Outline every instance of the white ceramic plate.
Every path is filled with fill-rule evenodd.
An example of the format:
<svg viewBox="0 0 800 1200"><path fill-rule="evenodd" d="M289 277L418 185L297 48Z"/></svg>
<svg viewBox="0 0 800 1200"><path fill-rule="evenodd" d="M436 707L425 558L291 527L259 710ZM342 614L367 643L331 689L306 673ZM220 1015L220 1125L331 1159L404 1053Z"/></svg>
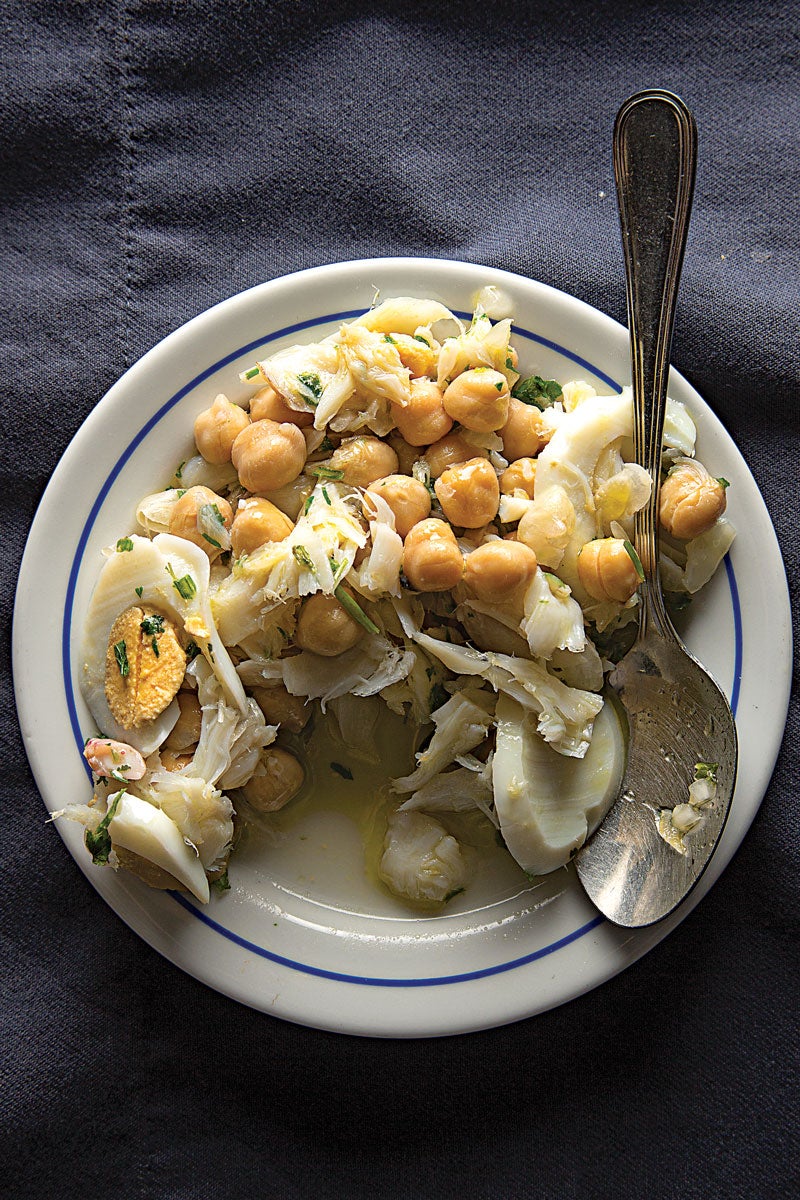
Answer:
<svg viewBox="0 0 800 1200"><path fill-rule="evenodd" d="M198 979L250 1006L307 1025L363 1035L400 1036L443 1035L498 1025L548 1009L600 984L628 966L670 932L712 885L742 840L761 801L776 760L788 705L791 651L788 591L774 531L755 482L728 434L687 381L673 373L670 394L688 404L699 426L699 455L713 472L730 480L729 513L739 532L731 554L690 615L685 639L726 690L737 715L741 752L735 799L719 850L692 897L667 921L639 932L616 929L598 915L568 868L532 886L520 885L520 873L495 863L441 916L413 916L367 882L356 824L340 811L320 812L279 846L233 859L230 892L203 908L182 896L151 891L131 876L92 866L78 826L60 821L58 830L81 869L110 906L153 947ZM177 462L190 454L192 417L220 391L238 394L238 372L283 345L322 336L382 295L432 296L466 314L480 288L492 283L509 296L523 371L557 379L586 378L601 390L618 389L629 377L626 329L579 301L538 283L476 265L424 259L385 259L326 266L273 281L233 297L191 321L151 350L105 396L73 439L48 487L32 528L21 571L14 622L14 675L22 732L38 786L50 811L90 791L80 750L94 727L79 694L76 649L80 624L101 561L100 550L134 527L135 502L169 478Z"/></svg>

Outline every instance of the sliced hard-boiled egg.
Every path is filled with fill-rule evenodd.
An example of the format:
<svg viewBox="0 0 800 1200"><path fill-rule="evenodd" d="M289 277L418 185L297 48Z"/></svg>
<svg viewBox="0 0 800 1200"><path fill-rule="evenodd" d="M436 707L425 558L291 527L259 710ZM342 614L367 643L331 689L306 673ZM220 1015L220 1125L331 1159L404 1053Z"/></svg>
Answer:
<svg viewBox="0 0 800 1200"><path fill-rule="evenodd" d="M90 601L84 627L82 654L81 690L98 727L106 736L132 745L145 757L161 744L178 719L179 709L174 700L159 716L135 729L125 729L116 722L109 708L105 691L106 653L110 631L117 617L132 606L144 604L165 615L190 638L194 639L219 679L228 700L244 713L247 709L244 691L228 654L218 635L209 603L209 559L202 550L185 539L161 533L152 540L137 536L121 539L104 564Z"/></svg>
<svg viewBox="0 0 800 1200"><path fill-rule="evenodd" d="M625 752L622 728L612 703L606 703L595 719L592 740L584 758L565 757L552 749L536 731L536 718L511 697L501 693L497 703L497 740L493 766L493 786L496 815L508 850L526 872L533 875L546 874L566 864L599 825L619 791L624 769Z"/></svg>
<svg viewBox="0 0 800 1200"><path fill-rule="evenodd" d="M129 794L122 794L115 813L109 823L108 832L113 844L128 850L155 864L173 877L204 904L209 900L209 884L202 864L195 850L187 844L174 821L165 813L146 801Z"/></svg>

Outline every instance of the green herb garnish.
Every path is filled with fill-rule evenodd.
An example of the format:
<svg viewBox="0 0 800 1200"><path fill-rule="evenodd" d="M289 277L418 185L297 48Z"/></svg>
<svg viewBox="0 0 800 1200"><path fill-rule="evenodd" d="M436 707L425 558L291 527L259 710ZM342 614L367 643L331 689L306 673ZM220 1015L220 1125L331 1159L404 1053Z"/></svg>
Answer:
<svg viewBox="0 0 800 1200"><path fill-rule="evenodd" d="M141 630L148 636L163 633L165 629L164 618L158 614L154 614L144 617L140 624Z"/></svg>
<svg viewBox="0 0 800 1200"><path fill-rule="evenodd" d="M309 570L313 573L317 573L314 563L305 547L301 545L292 546L292 552L294 557L298 564Z"/></svg>
<svg viewBox="0 0 800 1200"><path fill-rule="evenodd" d="M240 377L245 381L249 381L255 378L261 374L260 367L257 365L243 372Z"/></svg>
<svg viewBox="0 0 800 1200"><path fill-rule="evenodd" d="M105 816L94 831L87 829L84 835L84 842L92 857L93 862L98 865L107 864L112 847L111 838L108 832L108 827L116 812L117 808L124 793L120 791L115 797Z"/></svg>
<svg viewBox="0 0 800 1200"><path fill-rule="evenodd" d="M307 515L313 502L313 493L307 497L304 506L303 511L303 515Z"/></svg>
<svg viewBox="0 0 800 1200"><path fill-rule="evenodd" d="M426 337L420 334L414 334L413 338L418 341L425 345L426 347L431 348L431 344Z"/></svg>
<svg viewBox="0 0 800 1200"><path fill-rule="evenodd" d="M396 340L389 333L385 333L383 341L392 345L397 345Z"/></svg>
<svg viewBox="0 0 800 1200"><path fill-rule="evenodd" d="M561 386L556 380L545 380L535 375L518 381L512 391L512 396L526 404L533 405L543 410L561 398L563 393Z"/></svg>
<svg viewBox="0 0 800 1200"><path fill-rule="evenodd" d="M124 537L117 540L116 547L117 552L127 552L133 550L133 543L131 537Z"/></svg>
<svg viewBox="0 0 800 1200"><path fill-rule="evenodd" d="M143 586L137 586L134 590L138 598L141 598L143 594Z"/></svg>
<svg viewBox="0 0 800 1200"><path fill-rule="evenodd" d="M230 889L231 886L229 880L227 868L218 878L210 882L210 887L219 894L223 894Z"/></svg>
<svg viewBox="0 0 800 1200"><path fill-rule="evenodd" d="M199 647L193 639L190 640L185 649L186 656L189 661L193 661L201 652Z"/></svg>
<svg viewBox="0 0 800 1200"><path fill-rule="evenodd" d="M638 578L640 582L644 581L645 575L641 561L639 556L632 544L629 540L625 539L623 541L624 547L634 565Z"/></svg>
<svg viewBox="0 0 800 1200"><path fill-rule="evenodd" d="M322 465L311 467L311 473L322 479L337 481L344 479L344 471Z"/></svg>
<svg viewBox="0 0 800 1200"><path fill-rule="evenodd" d="M712 782L717 782L717 777L718 763L708 763L700 762L695 764L694 773L694 781L709 779Z"/></svg>
<svg viewBox="0 0 800 1200"><path fill-rule="evenodd" d="M309 371L298 373L297 378L304 399L310 406L316 408L322 395L324 388L320 378L317 373Z"/></svg>
<svg viewBox="0 0 800 1200"><path fill-rule="evenodd" d="M374 634L378 634L380 632L378 627L366 614L360 606L340 583L334 590L334 595L339 602L348 614L368 631Z"/></svg>
<svg viewBox="0 0 800 1200"><path fill-rule="evenodd" d="M173 581L173 586L184 600L190 600L196 595L197 589L196 583L189 573L179 578L175 575L174 570L169 562L166 568Z"/></svg>
<svg viewBox="0 0 800 1200"><path fill-rule="evenodd" d="M337 762L330 762L330 768L346 780L353 780L353 773L349 768Z"/></svg>
<svg viewBox="0 0 800 1200"><path fill-rule="evenodd" d="M324 499L327 505L331 507L331 501L329 495L325 486L323 485L321 490Z"/></svg>
<svg viewBox="0 0 800 1200"><path fill-rule="evenodd" d="M322 443L320 445L319 449L324 452L332 451L334 449L334 445L328 435L326 434L323 439Z"/></svg>
<svg viewBox="0 0 800 1200"><path fill-rule="evenodd" d="M121 676L125 677L129 675L129 665L127 656L126 641L122 640L115 644L113 648L116 662Z"/></svg>
<svg viewBox="0 0 800 1200"><path fill-rule="evenodd" d="M717 482L724 488L722 489L727 489L730 485L729 481L723 477L717 477Z"/></svg>

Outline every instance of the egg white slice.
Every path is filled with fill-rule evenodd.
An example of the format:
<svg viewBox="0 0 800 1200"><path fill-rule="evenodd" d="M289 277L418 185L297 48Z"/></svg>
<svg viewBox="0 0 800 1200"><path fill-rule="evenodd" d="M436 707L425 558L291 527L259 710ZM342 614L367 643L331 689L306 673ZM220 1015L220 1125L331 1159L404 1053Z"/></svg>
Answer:
<svg viewBox="0 0 800 1200"><path fill-rule="evenodd" d="M179 709L174 700L161 715L136 729L125 729L114 720L105 695L105 669L107 645L113 623L122 612L134 605L146 605L162 613L194 639L217 677L229 701L246 715L247 707L244 689L217 631L209 603L209 561L203 550L186 540L167 534L160 534L152 540L135 535L118 543L131 549L112 549L99 575L86 615L81 650L81 690L91 713L103 735L131 744L145 757L162 743L178 719ZM183 595L176 585L187 577L191 580Z"/></svg>
<svg viewBox="0 0 800 1200"><path fill-rule="evenodd" d="M187 844L174 821L161 810L138 797L122 793L117 808L108 826L109 835L113 844L137 854L165 870L184 886L202 903L207 903L210 895L208 881L202 864L195 850ZM114 802L115 796L110 796L109 805Z"/></svg>
<svg viewBox="0 0 800 1200"><path fill-rule="evenodd" d="M566 864L572 855L597 828L620 790L625 760L624 737L614 706L607 702L595 719L591 742L584 758L565 757L552 749L536 731L536 718L515 700L501 692L497 704L497 739L493 767L493 787L496 813L507 848L522 868L531 875L546 874Z"/></svg>

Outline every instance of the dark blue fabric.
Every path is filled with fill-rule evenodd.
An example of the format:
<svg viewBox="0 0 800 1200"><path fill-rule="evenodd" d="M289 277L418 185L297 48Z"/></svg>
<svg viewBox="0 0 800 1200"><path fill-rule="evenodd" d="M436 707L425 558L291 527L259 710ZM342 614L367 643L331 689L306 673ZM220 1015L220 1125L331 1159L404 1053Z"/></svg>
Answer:
<svg viewBox="0 0 800 1200"><path fill-rule="evenodd" d="M624 291L610 155L612 119L625 96L646 85L673 88L693 107L700 130L700 164L673 358L727 424L757 478L776 526L795 596L798 573L798 211L799 177L798 4L626 2L383 4L185 0L5 2L1 5L2 360L3 704L2 746L2 1056L5 1060L0 1150L10 1195L104 1197L592 1197L787 1197L798 1187L798 711L794 702L781 758L763 807L735 860L696 911L646 959L591 994L515 1027L435 1042L369 1042L310 1031L252 1012L192 981L132 934L92 891L44 818L16 725L8 666L12 595L25 537L46 481L80 424L109 385L155 341L211 304L262 280L319 263L373 255L426 254L504 266L565 289L624 320Z"/></svg>

